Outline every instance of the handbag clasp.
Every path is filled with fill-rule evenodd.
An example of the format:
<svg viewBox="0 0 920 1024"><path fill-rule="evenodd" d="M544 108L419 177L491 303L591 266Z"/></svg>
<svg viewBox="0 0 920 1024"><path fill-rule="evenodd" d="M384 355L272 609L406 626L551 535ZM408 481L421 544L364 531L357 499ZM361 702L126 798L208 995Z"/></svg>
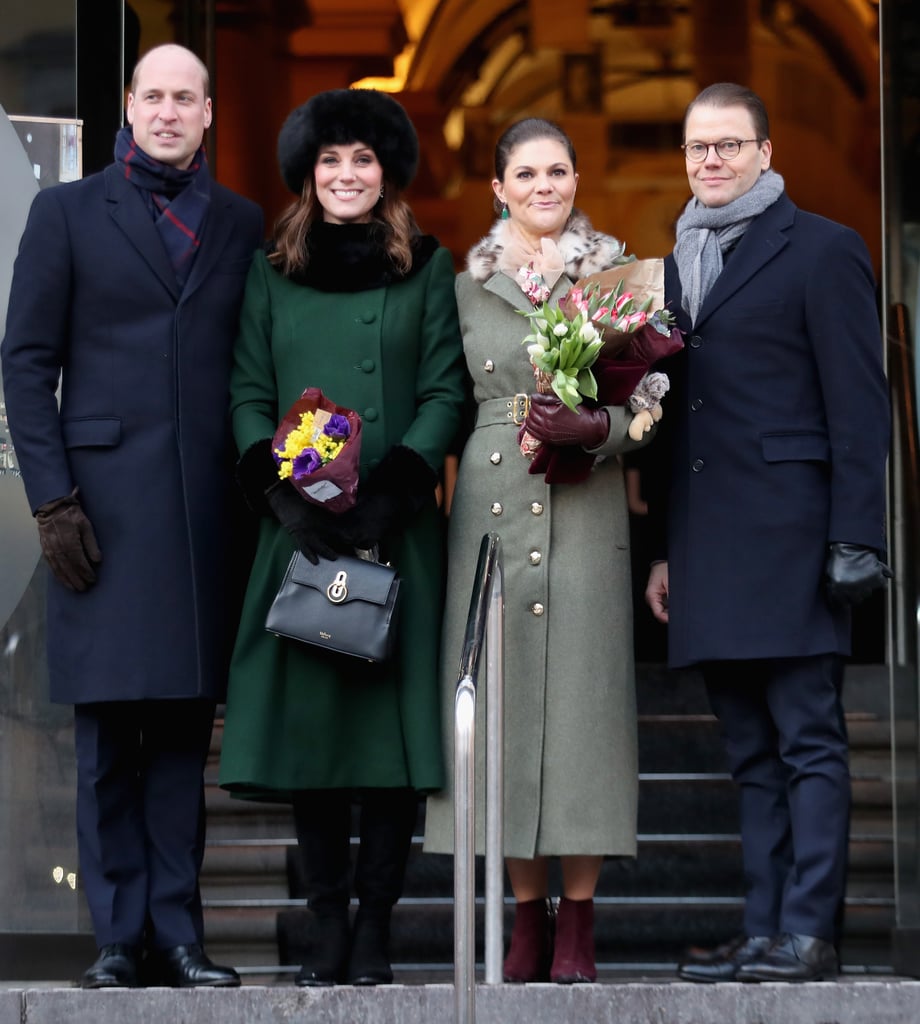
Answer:
<svg viewBox="0 0 920 1024"><path fill-rule="evenodd" d="M344 570L340 570L326 589L326 594L331 603L340 603L344 602L347 596L347 572Z"/></svg>

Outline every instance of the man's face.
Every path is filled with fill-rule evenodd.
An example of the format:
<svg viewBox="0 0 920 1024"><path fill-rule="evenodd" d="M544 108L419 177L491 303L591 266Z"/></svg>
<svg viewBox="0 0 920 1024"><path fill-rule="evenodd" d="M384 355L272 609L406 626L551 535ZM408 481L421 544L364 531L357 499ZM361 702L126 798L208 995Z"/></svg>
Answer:
<svg viewBox="0 0 920 1024"><path fill-rule="evenodd" d="M755 141L744 142L737 156L729 161L719 157L714 146L710 145L705 159L697 164L686 158L686 168L690 187L695 197L706 207L721 207L740 197L752 188L763 171L769 168L772 151L771 141L765 140L759 144ZM755 140L756 134L751 116L745 106L718 107L698 104L692 108L687 119L684 142L709 144L727 140Z"/></svg>
<svg viewBox="0 0 920 1024"><path fill-rule="evenodd" d="M136 144L152 158L180 169L188 168L202 141L204 132L212 122L211 100L205 96L201 70L192 56L179 46L167 46L153 52L143 59L137 72L136 90L128 95L127 120L132 125Z"/></svg>

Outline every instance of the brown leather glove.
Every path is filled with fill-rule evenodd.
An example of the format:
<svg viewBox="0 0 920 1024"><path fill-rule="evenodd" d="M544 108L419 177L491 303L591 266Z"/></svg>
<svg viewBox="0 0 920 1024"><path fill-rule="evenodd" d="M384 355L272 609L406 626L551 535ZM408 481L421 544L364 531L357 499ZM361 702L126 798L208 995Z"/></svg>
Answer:
<svg viewBox="0 0 920 1024"><path fill-rule="evenodd" d="M590 409L583 405L579 406L578 412L573 412L554 395L538 394L531 395L530 408L525 423L526 430L542 442L562 446L578 445L587 450L597 448L607 440L610 429L610 417L605 409Z"/></svg>
<svg viewBox="0 0 920 1024"><path fill-rule="evenodd" d="M35 514L42 551L55 577L64 585L74 591L83 592L96 582L95 566L101 562L102 556L91 524L81 507L76 488L71 495L48 502L39 507Z"/></svg>

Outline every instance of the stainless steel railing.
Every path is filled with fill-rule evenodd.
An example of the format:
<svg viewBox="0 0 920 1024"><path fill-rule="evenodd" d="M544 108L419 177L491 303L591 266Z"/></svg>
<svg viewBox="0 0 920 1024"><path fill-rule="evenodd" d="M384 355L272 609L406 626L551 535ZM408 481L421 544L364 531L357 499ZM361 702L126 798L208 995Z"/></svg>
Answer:
<svg viewBox="0 0 920 1024"><path fill-rule="evenodd" d="M500 537L492 532L483 537L473 586L455 696L454 762L454 803L455 811L454 952L455 1020L459 1024L475 1024L475 729L477 684L483 651L486 665L485 910L485 984L499 984L502 980L503 840L503 626L504 611L502 550Z"/></svg>

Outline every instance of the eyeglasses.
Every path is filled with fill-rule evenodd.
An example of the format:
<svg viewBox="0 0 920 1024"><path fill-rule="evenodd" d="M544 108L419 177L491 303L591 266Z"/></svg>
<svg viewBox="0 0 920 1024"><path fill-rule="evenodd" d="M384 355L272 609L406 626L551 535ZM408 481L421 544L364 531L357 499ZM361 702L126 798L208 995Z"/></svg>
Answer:
<svg viewBox="0 0 920 1024"><path fill-rule="evenodd" d="M717 155L721 160L730 161L739 155L742 145L749 142L760 144L761 140L757 139L725 139L712 143L693 142L681 146L687 159L694 163L701 163L707 158L710 148L714 148Z"/></svg>

